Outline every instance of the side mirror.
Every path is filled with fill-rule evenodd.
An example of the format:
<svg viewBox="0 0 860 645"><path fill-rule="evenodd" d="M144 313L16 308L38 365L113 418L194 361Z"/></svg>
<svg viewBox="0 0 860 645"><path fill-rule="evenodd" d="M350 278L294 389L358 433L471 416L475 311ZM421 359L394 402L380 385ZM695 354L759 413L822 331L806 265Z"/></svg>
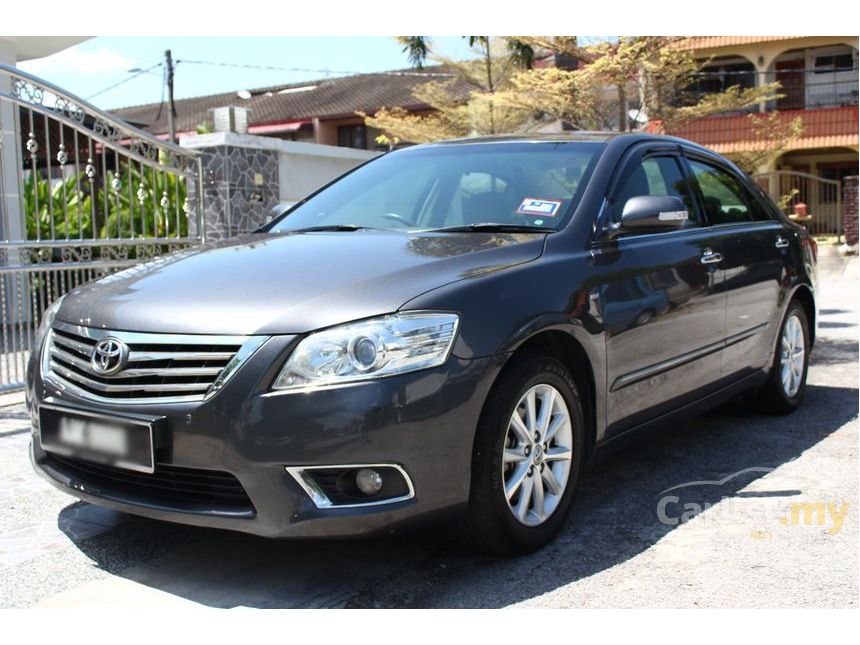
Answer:
<svg viewBox="0 0 860 645"><path fill-rule="evenodd" d="M266 221L269 222L279 217L292 208L293 204L286 204L280 203L272 207L270 211L269 216Z"/></svg>
<svg viewBox="0 0 860 645"><path fill-rule="evenodd" d="M628 199L625 204L621 218L621 230L638 231L650 230L654 231L678 229L683 227L689 219L689 214L687 208L679 198L672 196L639 196Z"/></svg>

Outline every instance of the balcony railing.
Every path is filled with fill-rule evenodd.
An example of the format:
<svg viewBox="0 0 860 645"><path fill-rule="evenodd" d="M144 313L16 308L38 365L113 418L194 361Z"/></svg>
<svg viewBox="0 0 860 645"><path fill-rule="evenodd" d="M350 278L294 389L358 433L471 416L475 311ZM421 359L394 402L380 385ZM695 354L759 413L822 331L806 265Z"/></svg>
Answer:
<svg viewBox="0 0 860 645"><path fill-rule="evenodd" d="M780 82L779 99L767 102L765 107L767 111L778 110L797 110L852 106L858 105L858 67L836 69L784 69L768 72L744 71L707 71L697 74L695 82L685 90L679 92L677 99L679 104L695 104L706 95L720 93L732 86L747 88L760 86L774 82ZM759 106L752 106L748 109L732 113L743 113L759 111Z"/></svg>

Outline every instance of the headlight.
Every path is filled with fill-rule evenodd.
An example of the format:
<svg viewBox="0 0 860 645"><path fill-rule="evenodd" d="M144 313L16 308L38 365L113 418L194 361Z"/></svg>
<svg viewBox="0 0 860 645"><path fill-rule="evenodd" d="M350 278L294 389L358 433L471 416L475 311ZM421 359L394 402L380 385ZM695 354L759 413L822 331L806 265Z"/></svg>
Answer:
<svg viewBox="0 0 860 645"><path fill-rule="evenodd" d="M41 364L43 377L47 372L50 359L44 346L45 339L52 326L57 313L66 294L64 294L47 307L43 313L41 321L36 334L34 347L41 351Z"/></svg>
<svg viewBox="0 0 860 645"><path fill-rule="evenodd" d="M339 326L312 334L300 342L291 355L272 386L276 390L295 389L352 382L389 376L438 366L445 363L450 353L458 326L458 315L449 313L414 312L397 314Z"/></svg>
<svg viewBox="0 0 860 645"><path fill-rule="evenodd" d="M47 332L53 324L55 318L65 296L65 294L56 300L44 310L41 321L37 330L35 347L40 347L42 342L44 339Z"/></svg>

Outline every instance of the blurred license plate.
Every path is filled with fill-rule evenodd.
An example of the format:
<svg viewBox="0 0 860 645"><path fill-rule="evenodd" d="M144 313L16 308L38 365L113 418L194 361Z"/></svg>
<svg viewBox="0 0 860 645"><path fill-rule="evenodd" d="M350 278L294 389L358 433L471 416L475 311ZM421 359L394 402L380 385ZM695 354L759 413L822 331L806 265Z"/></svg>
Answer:
<svg viewBox="0 0 860 645"><path fill-rule="evenodd" d="M136 471L150 473L154 471L153 431L151 423L104 415L86 413L42 405L39 410L40 420L40 440L42 448L47 451Z"/></svg>

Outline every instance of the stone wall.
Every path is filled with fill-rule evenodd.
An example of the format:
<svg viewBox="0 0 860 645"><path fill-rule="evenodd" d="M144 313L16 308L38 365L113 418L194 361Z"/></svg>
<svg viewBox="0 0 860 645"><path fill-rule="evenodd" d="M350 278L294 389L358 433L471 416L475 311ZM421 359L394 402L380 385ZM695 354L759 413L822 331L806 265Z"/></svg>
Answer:
<svg viewBox="0 0 860 645"><path fill-rule="evenodd" d="M858 243L858 176L844 178L842 207L843 213L843 227L847 246L856 246Z"/></svg>

